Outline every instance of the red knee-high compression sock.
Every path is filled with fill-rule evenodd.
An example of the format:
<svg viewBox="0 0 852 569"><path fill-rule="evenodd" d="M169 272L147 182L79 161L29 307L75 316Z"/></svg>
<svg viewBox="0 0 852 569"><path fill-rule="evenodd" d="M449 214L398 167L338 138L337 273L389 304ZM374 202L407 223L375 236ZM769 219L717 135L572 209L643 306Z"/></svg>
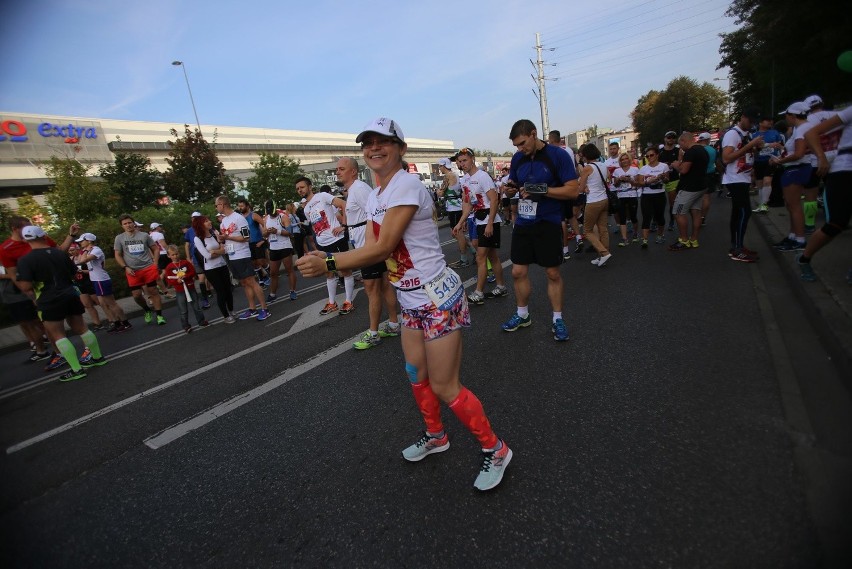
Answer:
<svg viewBox="0 0 852 569"><path fill-rule="evenodd" d="M444 429L441 418L440 409L440 401L432 390L428 378L425 381L411 384L413 395L425 422L427 432L431 434L436 434L441 433Z"/></svg>
<svg viewBox="0 0 852 569"><path fill-rule="evenodd" d="M498 438L491 428L489 421L479 400L473 393L463 386L458 396L449 406L458 418L470 431L479 441L482 449L491 449L497 446L498 442Z"/></svg>

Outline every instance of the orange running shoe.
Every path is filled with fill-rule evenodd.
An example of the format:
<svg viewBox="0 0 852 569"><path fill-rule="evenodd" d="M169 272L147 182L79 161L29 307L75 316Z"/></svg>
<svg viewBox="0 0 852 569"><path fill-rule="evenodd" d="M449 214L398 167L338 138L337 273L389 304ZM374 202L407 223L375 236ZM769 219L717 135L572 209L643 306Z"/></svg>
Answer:
<svg viewBox="0 0 852 569"><path fill-rule="evenodd" d="M320 315L326 315L338 310L339 306L335 303L329 303L325 305L325 307L320 311Z"/></svg>
<svg viewBox="0 0 852 569"><path fill-rule="evenodd" d="M348 314L353 311L355 307L354 306L350 301L345 301L341 307L340 310L339 315L344 315Z"/></svg>

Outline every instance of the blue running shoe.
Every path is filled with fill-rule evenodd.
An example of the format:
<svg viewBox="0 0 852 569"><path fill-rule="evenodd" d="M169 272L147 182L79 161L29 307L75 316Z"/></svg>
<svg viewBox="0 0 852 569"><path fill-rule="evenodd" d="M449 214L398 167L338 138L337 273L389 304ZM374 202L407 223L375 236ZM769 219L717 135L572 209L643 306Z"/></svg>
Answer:
<svg viewBox="0 0 852 569"><path fill-rule="evenodd" d="M531 323L531 318L529 315L524 318L520 317L516 312L508 321L501 326L502 330L508 332L513 332L517 330L522 327L528 327Z"/></svg>
<svg viewBox="0 0 852 569"><path fill-rule="evenodd" d="M289 297L291 301L295 301L297 298L297 294L295 290L291 290L289 294Z"/></svg>
<svg viewBox="0 0 852 569"><path fill-rule="evenodd" d="M259 321L263 321L271 316L271 314L268 310L262 309L257 312L257 314L256 319Z"/></svg>
<svg viewBox="0 0 852 569"><path fill-rule="evenodd" d="M54 353L51 359L44 369L46 371L51 371L58 368L63 367L67 363L65 358L60 354Z"/></svg>
<svg viewBox="0 0 852 569"><path fill-rule="evenodd" d="M252 318L254 318L258 316L258 311L253 309L245 309L238 317L239 320L246 320Z"/></svg>
<svg viewBox="0 0 852 569"><path fill-rule="evenodd" d="M801 254L797 258L797 259L801 274L800 276L801 280L808 282L813 282L817 280L817 278L810 263L805 263L801 262Z"/></svg>
<svg viewBox="0 0 852 569"><path fill-rule="evenodd" d="M568 331L563 319L559 318L552 324L552 331L554 335L554 339L557 341L567 341L569 337Z"/></svg>

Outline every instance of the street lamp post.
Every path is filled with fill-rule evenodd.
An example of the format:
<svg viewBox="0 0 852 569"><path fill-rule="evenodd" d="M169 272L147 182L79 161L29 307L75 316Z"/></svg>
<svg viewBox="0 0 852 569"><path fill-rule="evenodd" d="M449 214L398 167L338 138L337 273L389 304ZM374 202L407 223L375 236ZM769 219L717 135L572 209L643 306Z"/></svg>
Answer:
<svg viewBox="0 0 852 569"><path fill-rule="evenodd" d="M724 90L726 101L726 111L729 116L727 117L730 121L730 116L732 113L732 104L730 92L730 78L717 78L713 78L713 81L720 82L724 81L728 83L728 87Z"/></svg>
<svg viewBox="0 0 852 569"><path fill-rule="evenodd" d="M182 61L173 61L172 64L174 66L178 66L182 68L189 94L199 133L201 135L201 130L200 123L194 101L185 65Z"/></svg>

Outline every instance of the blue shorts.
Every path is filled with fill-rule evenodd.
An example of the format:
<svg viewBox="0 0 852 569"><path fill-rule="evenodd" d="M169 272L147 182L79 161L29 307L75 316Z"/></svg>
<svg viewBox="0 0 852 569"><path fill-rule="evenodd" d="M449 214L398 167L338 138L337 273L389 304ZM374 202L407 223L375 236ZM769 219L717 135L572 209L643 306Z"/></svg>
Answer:
<svg viewBox="0 0 852 569"><path fill-rule="evenodd" d="M109 296L113 295L113 290L111 280L106 280L104 281L91 281L96 296Z"/></svg>
<svg viewBox="0 0 852 569"><path fill-rule="evenodd" d="M781 180L782 187L785 187L793 185L798 185L806 187L811 177L812 167L810 164L800 164L789 167L786 167L782 173Z"/></svg>

